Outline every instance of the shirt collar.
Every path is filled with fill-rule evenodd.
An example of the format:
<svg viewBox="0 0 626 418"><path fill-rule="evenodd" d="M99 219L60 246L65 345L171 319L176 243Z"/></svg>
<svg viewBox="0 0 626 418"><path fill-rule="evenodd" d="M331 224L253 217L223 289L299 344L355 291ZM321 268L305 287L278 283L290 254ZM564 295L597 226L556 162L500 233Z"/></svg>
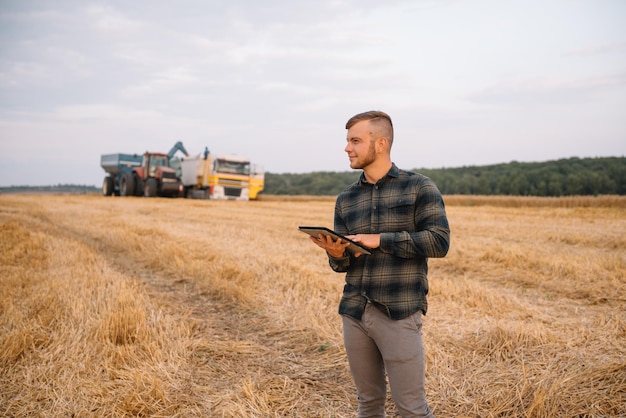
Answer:
<svg viewBox="0 0 626 418"><path fill-rule="evenodd" d="M390 177L395 178L399 177L399 170L395 163L392 163L392 166L385 176L384 176L378 181L380 182L384 180L385 178ZM365 172L362 172L359 181L361 185L370 184L366 179L364 173Z"/></svg>

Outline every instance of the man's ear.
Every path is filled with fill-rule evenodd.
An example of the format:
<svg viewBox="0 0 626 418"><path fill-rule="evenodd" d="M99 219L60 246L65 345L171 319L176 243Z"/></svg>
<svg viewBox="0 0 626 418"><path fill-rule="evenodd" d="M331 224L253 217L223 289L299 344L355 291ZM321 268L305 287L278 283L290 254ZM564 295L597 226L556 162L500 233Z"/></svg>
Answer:
<svg viewBox="0 0 626 418"><path fill-rule="evenodd" d="M388 139L385 137L381 137L377 138L375 146L376 146L376 151L379 153L384 153L388 147Z"/></svg>

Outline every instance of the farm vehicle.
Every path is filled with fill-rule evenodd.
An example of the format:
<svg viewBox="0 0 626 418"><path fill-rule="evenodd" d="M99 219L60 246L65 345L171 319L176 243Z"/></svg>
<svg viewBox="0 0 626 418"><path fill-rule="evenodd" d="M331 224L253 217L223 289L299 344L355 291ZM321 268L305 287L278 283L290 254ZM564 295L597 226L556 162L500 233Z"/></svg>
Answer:
<svg viewBox="0 0 626 418"><path fill-rule="evenodd" d="M106 196L116 195L123 196L143 196L150 197L159 196L172 197L183 196L184 188L174 168L170 167L170 161L178 150L188 155L181 142L177 142L168 154L151 152L146 152L142 155L134 154L107 154L101 156L101 167L108 173L103 182L102 194Z"/></svg>
<svg viewBox="0 0 626 418"><path fill-rule="evenodd" d="M194 157L184 158L172 158L170 165L175 168L184 186L186 198L240 200L255 200L264 187L264 171L261 165L252 164L249 158L230 154L223 154L213 155L206 148L204 153Z"/></svg>
<svg viewBox="0 0 626 418"><path fill-rule="evenodd" d="M183 145L179 140L167 154L161 153L147 152L142 155L134 154L107 154L101 156L101 166L108 174L103 181L102 193L106 196L116 195L121 196L158 196L238 200L255 200L264 188L264 171L263 166L251 163L247 157L226 154L212 155L206 147L203 153L191 158ZM176 157L178 151L182 152L186 157Z"/></svg>

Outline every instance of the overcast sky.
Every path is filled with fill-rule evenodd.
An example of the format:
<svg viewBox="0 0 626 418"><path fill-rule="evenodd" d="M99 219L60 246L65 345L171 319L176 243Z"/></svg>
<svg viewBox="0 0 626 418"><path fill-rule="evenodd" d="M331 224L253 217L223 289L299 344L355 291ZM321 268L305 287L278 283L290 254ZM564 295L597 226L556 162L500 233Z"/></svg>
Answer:
<svg viewBox="0 0 626 418"><path fill-rule="evenodd" d="M625 156L626 152L626 0L301 0L180 0L176 1L0 0L0 186L70 184L101 185L105 173L100 166L100 154L167 151L180 139L191 154L199 154L207 145L212 152L246 155L273 173L350 170L345 151L345 122L351 115L374 108L391 114L396 132L392 158L401 168L433 168L491 164L515 161L543 161L573 157Z"/></svg>

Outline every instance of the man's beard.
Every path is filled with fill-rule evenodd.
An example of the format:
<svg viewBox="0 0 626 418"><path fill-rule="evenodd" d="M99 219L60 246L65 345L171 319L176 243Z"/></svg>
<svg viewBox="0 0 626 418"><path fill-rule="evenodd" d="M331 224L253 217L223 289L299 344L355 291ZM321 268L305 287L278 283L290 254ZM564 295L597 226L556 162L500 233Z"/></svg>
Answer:
<svg viewBox="0 0 626 418"><path fill-rule="evenodd" d="M376 159L376 155L374 142L371 142L370 147L367 153L361 161L358 157L351 165L351 169L363 169L373 163Z"/></svg>

